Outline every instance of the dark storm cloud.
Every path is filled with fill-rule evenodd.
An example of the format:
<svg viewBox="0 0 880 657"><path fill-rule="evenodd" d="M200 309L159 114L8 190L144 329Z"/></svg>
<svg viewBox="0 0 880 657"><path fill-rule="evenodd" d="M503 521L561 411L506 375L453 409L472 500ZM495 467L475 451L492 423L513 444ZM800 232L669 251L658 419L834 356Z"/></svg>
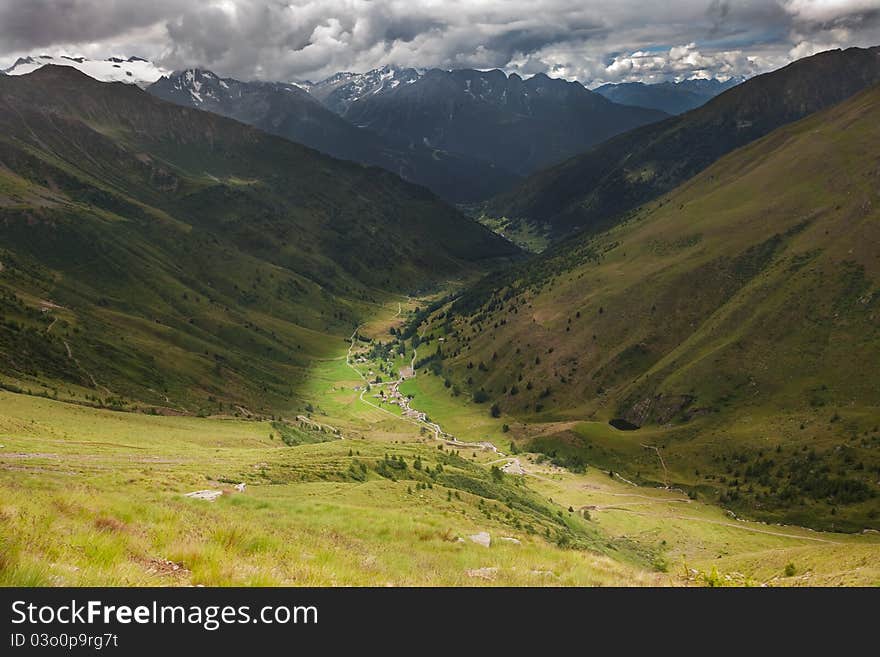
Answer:
<svg viewBox="0 0 880 657"><path fill-rule="evenodd" d="M713 22L713 33L720 31L730 11L730 3L726 0L712 0L708 8L707 12Z"/></svg>
<svg viewBox="0 0 880 657"><path fill-rule="evenodd" d="M498 67L528 73L543 71L556 75L595 81L757 73L828 47L880 43L880 0L614 0L337 0L215 0L176 2L169 0L0 0L0 54L7 57L47 50L85 55L136 54L146 56L169 68L198 65L241 78L301 79L318 77L339 70L363 70L386 63L427 67Z"/></svg>
<svg viewBox="0 0 880 657"><path fill-rule="evenodd" d="M131 2L84 0L0 0L0 47L7 52L21 49L28 50L59 44L101 40L128 30L152 25L161 20L173 9L174 2L153 1Z"/></svg>

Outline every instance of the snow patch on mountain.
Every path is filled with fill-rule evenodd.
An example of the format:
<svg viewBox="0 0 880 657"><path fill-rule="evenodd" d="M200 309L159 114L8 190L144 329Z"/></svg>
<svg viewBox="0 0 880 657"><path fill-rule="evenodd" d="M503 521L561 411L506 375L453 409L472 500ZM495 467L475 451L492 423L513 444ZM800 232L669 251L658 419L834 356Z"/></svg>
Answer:
<svg viewBox="0 0 880 657"><path fill-rule="evenodd" d="M145 59L138 57L112 57L102 60L95 60L82 57L41 55L21 57L11 66L2 71L9 75L23 75L28 74L48 64L70 66L97 80L108 82L122 82L145 87L154 82L164 75L168 75L169 71Z"/></svg>
<svg viewBox="0 0 880 657"><path fill-rule="evenodd" d="M318 102L296 85L277 82L244 82L230 78L222 78L210 71L198 69L186 69L163 76L150 87L149 91L157 96L177 103L229 115L230 110L245 96L266 96L276 92L285 92L299 96L303 102L321 106Z"/></svg>
<svg viewBox="0 0 880 657"><path fill-rule="evenodd" d="M341 114L353 103L366 96L380 94L404 85L412 84L421 79L425 72L421 69L385 66L363 73L341 72L318 82L303 81L294 83L309 93L335 112Z"/></svg>

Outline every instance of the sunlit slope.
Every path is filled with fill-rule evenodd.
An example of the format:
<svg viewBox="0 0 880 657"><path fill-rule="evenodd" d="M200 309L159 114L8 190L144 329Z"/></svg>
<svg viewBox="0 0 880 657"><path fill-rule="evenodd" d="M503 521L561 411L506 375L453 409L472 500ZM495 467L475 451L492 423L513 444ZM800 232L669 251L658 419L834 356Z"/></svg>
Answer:
<svg viewBox="0 0 880 657"><path fill-rule="evenodd" d="M435 330L448 332L443 361L454 380L485 391L503 410L533 419L619 419L644 428L633 432L566 432L558 440L574 453L596 446L592 456L634 474L661 479L657 455L639 444L661 445L676 481L723 497L723 501L762 513L787 508L788 519L854 528L878 525L877 479L880 466L880 391L875 374L880 364L880 168L876 146L880 141L880 90L874 88L837 107L780 130L728 156L674 192L639 210L627 223L592 239L576 239L504 276L485 281L455 303L452 316L435 323Z"/></svg>
<svg viewBox="0 0 880 657"><path fill-rule="evenodd" d="M642 585L675 582L663 573L650 572L649 551L604 534L584 518L546 500L513 477L496 478L469 457L418 442L406 423L395 423L394 443L364 439L345 430L343 440L317 432L324 442L291 446L281 439L286 433L315 434L309 427L232 419L169 418L88 408L0 391L0 585L36 586L339 585ZM205 489L226 492L213 502L189 498L185 494ZM487 547L469 538L484 532L491 538ZM241 493L233 485L246 483Z"/></svg>

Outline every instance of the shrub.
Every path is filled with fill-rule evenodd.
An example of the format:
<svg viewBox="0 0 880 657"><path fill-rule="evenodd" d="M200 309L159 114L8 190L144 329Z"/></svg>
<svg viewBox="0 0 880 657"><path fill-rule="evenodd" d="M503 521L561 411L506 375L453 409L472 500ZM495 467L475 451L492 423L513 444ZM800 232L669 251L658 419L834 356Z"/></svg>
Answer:
<svg viewBox="0 0 880 657"><path fill-rule="evenodd" d="M479 404L484 403L488 401L489 397L485 390L481 388L473 393L473 401Z"/></svg>

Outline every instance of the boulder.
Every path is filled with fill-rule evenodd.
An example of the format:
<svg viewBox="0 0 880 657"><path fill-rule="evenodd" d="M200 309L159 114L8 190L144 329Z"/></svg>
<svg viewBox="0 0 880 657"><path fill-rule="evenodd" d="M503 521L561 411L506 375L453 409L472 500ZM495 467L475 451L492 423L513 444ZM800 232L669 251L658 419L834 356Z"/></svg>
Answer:
<svg viewBox="0 0 880 657"><path fill-rule="evenodd" d="M222 495L222 491L214 490L201 490L188 493L184 496L191 498L206 501L213 501Z"/></svg>

